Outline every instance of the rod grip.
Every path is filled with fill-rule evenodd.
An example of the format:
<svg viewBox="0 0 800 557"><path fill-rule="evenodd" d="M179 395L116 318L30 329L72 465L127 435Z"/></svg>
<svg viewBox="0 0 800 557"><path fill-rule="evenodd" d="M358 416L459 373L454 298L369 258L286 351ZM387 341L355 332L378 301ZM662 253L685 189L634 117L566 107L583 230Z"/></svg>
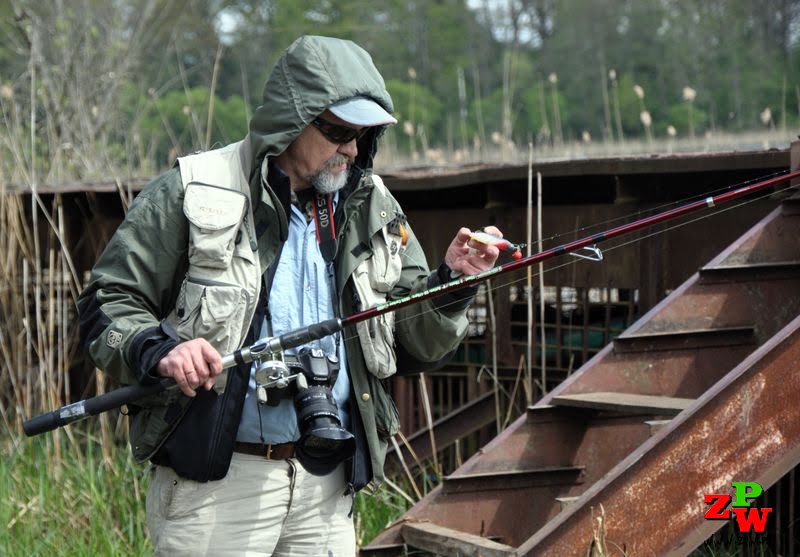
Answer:
<svg viewBox="0 0 800 557"><path fill-rule="evenodd" d="M341 331L342 327L342 323L340 319L334 318L296 330L285 333L278 338L282 349L293 348Z"/></svg>
<svg viewBox="0 0 800 557"><path fill-rule="evenodd" d="M101 395L67 405L56 410L35 416L23 423L23 429L25 434L30 437L43 433L82 419L113 409L167 389L175 385L175 381L170 378L161 378L158 382L145 385L138 384L126 386Z"/></svg>
<svg viewBox="0 0 800 557"><path fill-rule="evenodd" d="M31 437L56 429L62 425L60 418L59 411L57 410L35 416L32 418L23 422L23 429L26 436Z"/></svg>

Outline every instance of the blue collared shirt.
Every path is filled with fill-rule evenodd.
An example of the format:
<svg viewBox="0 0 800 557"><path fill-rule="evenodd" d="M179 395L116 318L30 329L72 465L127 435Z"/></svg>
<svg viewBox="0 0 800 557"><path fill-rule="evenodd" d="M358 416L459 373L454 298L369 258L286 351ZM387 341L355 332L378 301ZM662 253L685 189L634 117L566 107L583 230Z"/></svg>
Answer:
<svg viewBox="0 0 800 557"><path fill-rule="evenodd" d="M288 238L282 249L269 296L269 308L272 319L272 335L276 336L298 328L336 317L331 290L335 279L329 275L328 266L322 257L316 238L316 227L313 218L309 223L297 206L290 205ZM281 400L278 406L258 405L256 397L255 364L251 369L249 385L236 441L255 443L282 443L295 441L300 437L293 402L290 398ZM328 355L338 353L340 368L333 392L345 428L349 427L346 403L348 399L350 387L346 363L344 342L335 335L325 337L307 346L320 348ZM261 338L269 334L266 319L262 326ZM286 350L286 354L294 354L303 347Z"/></svg>

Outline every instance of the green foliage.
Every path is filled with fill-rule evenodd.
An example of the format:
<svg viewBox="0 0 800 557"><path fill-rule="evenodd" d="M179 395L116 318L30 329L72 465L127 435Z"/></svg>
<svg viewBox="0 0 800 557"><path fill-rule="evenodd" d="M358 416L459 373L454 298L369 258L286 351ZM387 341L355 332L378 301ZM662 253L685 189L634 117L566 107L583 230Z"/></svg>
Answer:
<svg viewBox="0 0 800 557"><path fill-rule="evenodd" d="M426 87L412 81L408 82L397 80L390 80L385 83L395 105L395 116L398 120L401 131L406 122L412 123L416 134L421 126L428 138L433 134L437 134L440 129L443 115L443 103ZM409 147L410 141L401 139L398 146L404 150Z"/></svg>
<svg viewBox="0 0 800 557"><path fill-rule="evenodd" d="M372 495L360 492L356 495L355 502L356 530L357 544L362 547L370 543L379 533L402 515L411 505L401 496L385 487Z"/></svg>
<svg viewBox="0 0 800 557"><path fill-rule="evenodd" d="M196 87L186 91L170 91L162 97L147 101L135 90L128 91L133 104L142 110L136 118L136 124L133 130L148 152L155 153L182 155L203 148L205 142L208 113L210 109L210 93L207 87ZM226 99L214 98L211 140L209 146L223 145L243 138L247 132L247 116L246 107L241 97L235 95Z"/></svg>
<svg viewBox="0 0 800 557"><path fill-rule="evenodd" d="M111 173L154 173L170 164L175 155L205 147L211 76L217 72L210 146L240 139L246 132L246 118L261 101L262 86L279 54L301 34L321 34L354 40L369 51L395 97L400 119L422 124L426 136L410 138L399 127L389 134L400 149L470 145L476 136L488 144L494 131L502 132L504 105L510 109L512 139L519 144L531 138L576 140L587 129L596 138L617 138L617 111L625 139L645 138L640 115L645 108L652 117L654 137L663 136L671 124L681 136L694 132L763 130L760 115L769 107L772 128L791 129L800 119L800 44L792 30L800 24L800 13L792 2L781 2L768 11L747 0L720 2L645 0L564 0L559 2L436 0L388 0L378 3L367 0L213 0L104 2L77 0L65 4L29 3L0 7L0 102L9 139L17 144L1 148L33 158L37 177L61 181ZM680 93L686 86L698 91L690 112ZM631 90L636 83L647 92L642 103ZM465 112L459 89L460 74L467 105ZM34 121L36 140L30 142L29 122ZM559 76L555 87L547 80L551 72ZM612 68L617 76L616 85L607 75Z"/></svg>
<svg viewBox="0 0 800 557"><path fill-rule="evenodd" d="M709 127L709 119L706 112L690 103L685 102L674 105L669 109L665 124L659 124L657 127L657 134L662 135L666 133L666 125L672 125L676 130L678 136L688 136L693 133L698 135L704 132Z"/></svg>
<svg viewBox="0 0 800 557"><path fill-rule="evenodd" d="M153 553L146 535L143 494L146 489L142 466L135 464L127 449L111 450L111 461L104 460L99 446L91 435L84 437L76 427L73 431L80 439L80 444L69 444L63 435L58 438L47 436L15 441L7 438L3 440L3 454L0 460L0 491L5 494L0 500L0 555L40 555L83 556L108 555L144 556ZM61 454L60 464L55 454Z"/></svg>

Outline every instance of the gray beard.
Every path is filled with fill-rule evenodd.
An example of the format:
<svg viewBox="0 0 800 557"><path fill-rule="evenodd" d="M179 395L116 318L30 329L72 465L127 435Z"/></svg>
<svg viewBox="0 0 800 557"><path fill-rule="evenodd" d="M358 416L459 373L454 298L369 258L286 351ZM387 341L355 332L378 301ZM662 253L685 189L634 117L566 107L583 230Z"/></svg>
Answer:
<svg viewBox="0 0 800 557"><path fill-rule="evenodd" d="M341 164L344 162L350 162L344 157L340 155L329 160L318 173L308 178L309 183L313 186L316 191L322 194L328 194L337 192L345 186L349 175L349 171L347 171L335 174L331 171L331 167Z"/></svg>

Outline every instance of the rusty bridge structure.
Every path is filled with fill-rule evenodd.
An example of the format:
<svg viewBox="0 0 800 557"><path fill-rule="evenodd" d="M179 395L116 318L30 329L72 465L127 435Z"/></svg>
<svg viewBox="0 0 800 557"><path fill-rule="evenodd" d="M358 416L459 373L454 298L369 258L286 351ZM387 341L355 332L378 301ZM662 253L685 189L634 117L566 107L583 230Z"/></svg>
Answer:
<svg viewBox="0 0 800 557"><path fill-rule="evenodd" d="M732 481L752 481L771 488L758 504L773 507L771 539L777 554L796 555L800 548L796 543L795 467L800 463L800 278L800 194L789 194L768 200L772 208L729 245L699 265L691 275L641 315L624 330L462 464L442 478L441 483L361 551L362 556L419 555L470 556L583 556L604 543L609 555L644 556L688 555L724 525L723 521L705 520L705 493L733 493ZM470 402L466 411L456 412L437 421L438 433L452 439L479 425L474 419L491 421L485 394ZM797 144L792 149L791 166L797 169L800 151ZM424 435L416 448L424 452Z"/></svg>

